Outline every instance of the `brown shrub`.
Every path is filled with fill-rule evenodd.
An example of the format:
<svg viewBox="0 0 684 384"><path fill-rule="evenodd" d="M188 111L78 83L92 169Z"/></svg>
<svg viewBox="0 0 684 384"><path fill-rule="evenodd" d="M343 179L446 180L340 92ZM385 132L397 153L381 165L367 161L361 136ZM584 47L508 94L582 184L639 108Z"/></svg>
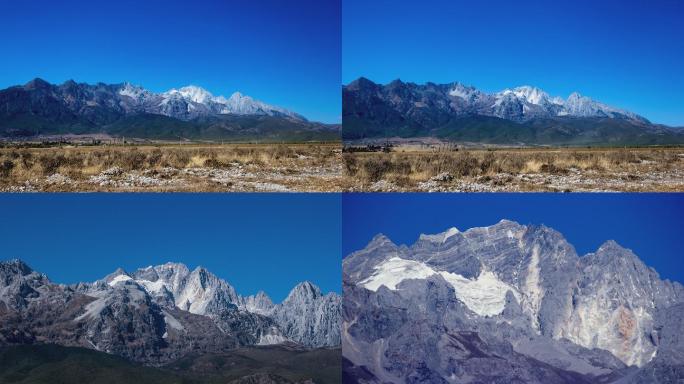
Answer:
<svg viewBox="0 0 684 384"><path fill-rule="evenodd" d="M33 167L34 163L34 159L32 153L27 151L21 153L21 161L22 165L25 169L29 169Z"/></svg>
<svg viewBox="0 0 684 384"><path fill-rule="evenodd" d="M345 153L344 155L343 153L343 162L345 169L346 173L350 176L354 176L358 173L359 167L358 161L354 155L349 153Z"/></svg>
<svg viewBox="0 0 684 384"><path fill-rule="evenodd" d="M373 182L380 180L392 167L391 161L387 158L384 157L379 159L377 158L370 158L365 161L363 165L364 170L368 179Z"/></svg>
<svg viewBox="0 0 684 384"><path fill-rule="evenodd" d="M14 162L11 160L4 160L0 165L0 177L5 178L9 177L10 174L12 170L15 166Z"/></svg>
<svg viewBox="0 0 684 384"><path fill-rule="evenodd" d="M56 173L59 168L68 164L68 160L64 155L60 154L52 156L48 154L49 155L44 155L39 158L39 162L42 168L43 175L50 175Z"/></svg>
<svg viewBox="0 0 684 384"><path fill-rule="evenodd" d="M150 167L154 167L160 164L163 155L162 151L158 148L155 148L147 157L147 163L148 163Z"/></svg>
<svg viewBox="0 0 684 384"><path fill-rule="evenodd" d="M453 160L448 166L445 170L451 173L452 175L461 177L466 176L475 175L479 169L479 164L477 159L468 152L462 151L455 156Z"/></svg>
<svg viewBox="0 0 684 384"><path fill-rule="evenodd" d="M551 174L558 175L567 174L568 170L564 168L557 166L552 163L547 163L542 165L541 164L540 170L541 172Z"/></svg>

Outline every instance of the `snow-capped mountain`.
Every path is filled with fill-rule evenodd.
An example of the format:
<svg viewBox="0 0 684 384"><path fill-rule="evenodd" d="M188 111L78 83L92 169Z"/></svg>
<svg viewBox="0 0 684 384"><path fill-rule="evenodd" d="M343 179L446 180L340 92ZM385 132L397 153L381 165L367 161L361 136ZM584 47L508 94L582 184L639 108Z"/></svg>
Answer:
<svg viewBox="0 0 684 384"><path fill-rule="evenodd" d="M384 86L373 83L366 79L361 78L347 85L344 89L351 95L366 91L381 99L386 99L390 105L400 112L410 114L412 110L424 108L437 108L449 113L457 114L476 114L520 121L543 117L547 118L568 116L573 117L600 117L635 120L644 123L648 123L647 119L631 112L609 106L574 92L566 99L559 97L552 97L541 89L530 86L522 86L490 94L480 91L473 87L456 82L449 84L430 84L420 85L396 80Z"/></svg>
<svg viewBox="0 0 684 384"><path fill-rule="evenodd" d="M135 85L126 82L118 87L117 94L122 98L131 100L121 100L120 104L138 111L155 114L159 114L184 120L193 119L206 116L232 114L237 115L260 115L285 117L305 121L304 117L286 109L270 105L241 94L240 92L235 92L228 98L213 95L208 91L200 87L191 85L157 94Z"/></svg>
<svg viewBox="0 0 684 384"><path fill-rule="evenodd" d="M42 135L71 134L77 135L104 134L149 139L174 139L182 138L207 140L224 139L255 139L280 141L337 140L339 136L339 125L309 122L304 116L284 108L268 104L235 91L230 97L215 96L203 88L192 85L157 93L131 83L111 84L88 84L69 81L57 86L37 78L27 83L0 90L0 136L19 137Z"/></svg>
<svg viewBox="0 0 684 384"><path fill-rule="evenodd" d="M52 283L45 275L33 271L20 260L0 263L0 344L53 343L69 346L79 346L115 354L137 361L150 364L160 364L179 358L191 351L221 352L245 345L293 343L310 348L338 346L341 298L335 293L322 295L319 288L307 282L297 285L283 303L274 304L263 291L255 296L245 297L238 295L233 287L204 268L198 267L191 271L183 264L171 263L143 268L131 273L118 269L105 277L92 283L81 283L69 286ZM314 294L301 298L302 285L308 287Z"/></svg>
<svg viewBox="0 0 684 384"><path fill-rule="evenodd" d="M670 374L683 374L682 342L665 341L663 336L681 331L681 323L666 321L674 313L683 316L684 288L681 284L660 279L655 271L643 264L635 254L609 240L594 253L580 257L560 233L543 226L526 226L505 220L495 225L461 232L454 228L440 234L422 236L411 246L397 246L384 236L378 235L363 249L348 256L343 263L344 285L344 306L342 332L343 354L351 363L349 374L354 375L360 369L370 371L379 382L401 382L409 379L460 383L475 379L485 382L494 380L548 383L605 382L666 382ZM632 378L647 376L658 371L653 381Z"/></svg>
<svg viewBox="0 0 684 384"><path fill-rule="evenodd" d="M565 98L551 95L536 87L524 86L488 93L458 82L443 84L428 83L418 84L396 80L384 85L375 83L365 78L360 78L343 87L343 139L350 140L384 137L438 137L454 141L478 142L502 144L592 144L684 142L684 137L676 129L651 123L645 118L633 112L604 104L575 92Z"/></svg>

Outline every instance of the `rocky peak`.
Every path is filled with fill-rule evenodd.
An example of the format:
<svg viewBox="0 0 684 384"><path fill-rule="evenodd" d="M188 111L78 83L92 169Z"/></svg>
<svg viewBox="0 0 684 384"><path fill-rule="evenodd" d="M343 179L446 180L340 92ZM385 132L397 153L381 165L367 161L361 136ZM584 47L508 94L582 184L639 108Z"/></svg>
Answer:
<svg viewBox="0 0 684 384"><path fill-rule="evenodd" d="M310 282L306 281L298 284L293 288L287 297L284 301L284 303L300 302L310 302L320 298L322 295L320 288Z"/></svg>
<svg viewBox="0 0 684 384"><path fill-rule="evenodd" d="M28 82L24 85L24 88L28 90L44 89L48 89L52 87L52 85L48 82L40 78L34 78L34 79Z"/></svg>
<svg viewBox="0 0 684 384"><path fill-rule="evenodd" d="M34 271L26 264L26 263L19 259L12 259L12 260L0 262L0 274L5 277L8 277L12 275L17 275L24 276L28 275Z"/></svg>
<svg viewBox="0 0 684 384"><path fill-rule="evenodd" d="M347 89L352 90L375 90L377 89L377 85L375 83L368 79L364 77L359 77L359 78L353 81L346 86Z"/></svg>

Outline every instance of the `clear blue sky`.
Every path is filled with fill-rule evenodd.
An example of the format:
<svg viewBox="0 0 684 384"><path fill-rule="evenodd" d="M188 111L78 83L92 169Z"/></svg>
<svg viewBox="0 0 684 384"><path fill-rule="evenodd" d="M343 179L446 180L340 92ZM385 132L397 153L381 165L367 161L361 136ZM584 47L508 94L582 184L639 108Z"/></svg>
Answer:
<svg viewBox="0 0 684 384"><path fill-rule="evenodd" d="M201 265L233 285L240 294L253 294L262 289L276 301L281 301L298 282L308 280L318 285L324 292L341 291L341 195L333 194L53 194L19 195L3 194L0 198L0 243L0 260L21 258L36 270L45 273L56 283L70 283L100 279L120 267L129 271L170 261L183 262L192 269Z"/></svg>
<svg viewBox="0 0 684 384"><path fill-rule="evenodd" d="M522 85L538 86L553 95L565 97L575 91L611 105L636 112L657 123L684 126L684 0L557 0L484 0L480 1L446 0L405 1L399 0L343 0L343 54L342 79L345 84L361 76L383 84L400 77L403 81L446 83L456 81L472 85L489 92Z"/></svg>
<svg viewBox="0 0 684 384"><path fill-rule="evenodd" d="M340 122L341 98L340 0L253 0L245 1L199 0L192 1L162 0L133 1L45 0L17 1L1 0L0 5L0 35L2 39L2 53L0 63L0 88L25 83L36 76L57 84L73 78L77 82L97 82L116 83L128 81L158 92L191 84L201 86L213 93L228 96L236 90L268 103L292 109L315 121Z"/></svg>
<svg viewBox="0 0 684 384"><path fill-rule="evenodd" d="M631 249L648 265L656 269L662 277L684 283L684 253L682 246L682 237L684 225L684 194L537 194L533 193L511 194L496 193L474 194L344 194L342 198L343 234L342 255L361 249L378 233L384 233L397 244L413 244L422 232L427 234L443 232L451 227L456 227L462 231L474 227L492 225L505 218L524 224L544 224L562 233L581 255L594 251L607 240L616 240L621 246Z"/></svg>

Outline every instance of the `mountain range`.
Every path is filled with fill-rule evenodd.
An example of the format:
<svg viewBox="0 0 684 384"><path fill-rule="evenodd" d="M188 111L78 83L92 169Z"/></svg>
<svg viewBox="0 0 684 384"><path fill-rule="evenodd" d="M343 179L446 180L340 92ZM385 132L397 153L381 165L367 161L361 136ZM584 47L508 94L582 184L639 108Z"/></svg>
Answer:
<svg viewBox="0 0 684 384"><path fill-rule="evenodd" d="M341 297L335 293L322 294L319 288L308 281L296 285L283 302L275 305L263 291L253 296L242 296L228 283L202 267L191 270L178 262L144 268L130 273L120 269L97 281L67 285L54 283L44 274L35 271L19 260L0 262L0 346L47 344L86 348L120 356L131 361L153 366L168 364L190 354L225 353L244 346L283 345L307 349L336 347L340 345Z"/></svg>
<svg viewBox="0 0 684 384"><path fill-rule="evenodd" d="M580 257L560 233L547 227L502 220L497 224L460 232L456 227L435 235L423 235L411 246L397 245L383 235L378 235L363 249L347 256L343 262L343 319L342 327L343 373L345 380L372 383L432 382L438 383L675 383L684 376L684 288L680 283L663 280L631 251L612 241L606 242L595 252Z"/></svg>
<svg viewBox="0 0 684 384"><path fill-rule="evenodd" d="M454 141L483 143L524 145L547 144L580 145L603 144L607 145L684 143L684 134L682 130L652 123L645 118L632 112L612 107L575 92L566 99L551 96L539 88L528 86L523 86L490 94L457 82L446 84L427 83L422 85L395 80L385 85L377 84L365 78L360 78L343 87L343 140L355 140L377 138L432 136Z"/></svg>
<svg viewBox="0 0 684 384"><path fill-rule="evenodd" d="M216 96L198 86L188 86L159 93L155 93L130 83L112 84L97 83L93 85L69 80L60 85L53 85L37 77L24 85L15 86L0 90L0 136L19 138L64 134L92 134L97 133L134 138L157 139L206 139L317 140L333 140L339 137L339 126L311 122L301 115L285 109L267 104L235 91L230 97Z"/></svg>

